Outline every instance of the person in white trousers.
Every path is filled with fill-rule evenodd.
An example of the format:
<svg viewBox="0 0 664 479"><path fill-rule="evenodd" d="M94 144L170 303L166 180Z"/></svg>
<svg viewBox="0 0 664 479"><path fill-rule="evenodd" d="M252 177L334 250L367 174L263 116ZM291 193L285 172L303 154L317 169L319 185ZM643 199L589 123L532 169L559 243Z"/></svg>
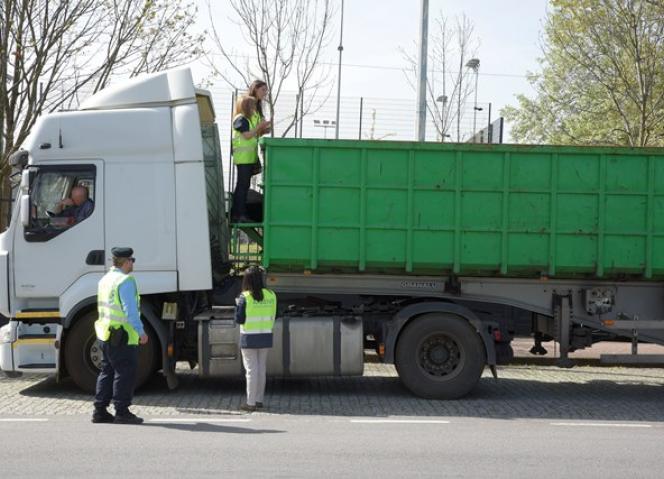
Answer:
<svg viewBox="0 0 664 479"><path fill-rule="evenodd" d="M250 412L263 407L263 403L266 383L266 369L268 353L273 341L273 336L272 332L277 311L277 299L274 292L264 287L264 270L257 266L251 266L245 271L242 284L242 292L236 300L235 320L241 327L240 344L246 376L247 398L246 403L241 405L241 409Z"/></svg>

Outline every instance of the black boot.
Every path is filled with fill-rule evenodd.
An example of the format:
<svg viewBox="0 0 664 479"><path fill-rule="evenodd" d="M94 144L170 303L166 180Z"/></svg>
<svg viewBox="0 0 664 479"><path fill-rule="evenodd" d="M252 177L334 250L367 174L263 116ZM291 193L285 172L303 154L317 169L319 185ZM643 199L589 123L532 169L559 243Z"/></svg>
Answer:
<svg viewBox="0 0 664 479"><path fill-rule="evenodd" d="M92 417L92 423L113 423L115 418L115 417L106 410L106 408L95 408Z"/></svg>
<svg viewBox="0 0 664 479"><path fill-rule="evenodd" d="M144 420L127 410L118 412L117 411L114 421L115 424L123 424L138 425L143 423Z"/></svg>

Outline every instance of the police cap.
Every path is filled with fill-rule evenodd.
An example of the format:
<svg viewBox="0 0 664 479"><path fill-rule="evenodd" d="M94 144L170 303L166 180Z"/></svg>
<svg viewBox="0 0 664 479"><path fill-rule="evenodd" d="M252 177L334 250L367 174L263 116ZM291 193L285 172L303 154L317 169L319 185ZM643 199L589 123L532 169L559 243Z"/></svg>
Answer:
<svg viewBox="0 0 664 479"><path fill-rule="evenodd" d="M113 257L120 258L129 258L133 256L133 249L128 247L113 247L111 250Z"/></svg>

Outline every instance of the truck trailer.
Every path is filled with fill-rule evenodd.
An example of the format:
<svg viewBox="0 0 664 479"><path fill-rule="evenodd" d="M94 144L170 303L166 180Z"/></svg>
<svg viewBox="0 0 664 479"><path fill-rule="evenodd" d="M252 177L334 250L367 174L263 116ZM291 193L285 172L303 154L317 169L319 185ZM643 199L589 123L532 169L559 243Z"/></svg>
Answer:
<svg viewBox="0 0 664 479"><path fill-rule="evenodd" d="M134 78L93 95L76 110L42 116L20 149L9 159L14 169L15 199L9 228L0 235L0 313L10 321L0 329L0 366L7 376L31 373L70 377L82 389L92 392L102 355L94 333L97 283L110 265L112 246L131 246L136 254L135 272L141 295L141 314L151 341L140 347L139 386L160 370L170 388L177 387L176 362L187 361L204 377L228 377L242 375L238 328L233 319L234 300L239 292L243 266L262 263L268 287L278 294L278 313L268 365L269 376L362 375L366 355L376 354L381 361L394 364L404 385L418 396L440 399L460 398L473 390L487 365L496 377L496 366L512 360L511 340L519 335L535 338L534 352L545 352L541 342L555 341L560 344L559 366L572 367L569 352L608 340L632 342L631 354L601 356L604 363L662 366L664 356L639 354L639 342L664 344L664 149L398 142L262 138L264 166L250 210L256 222L231 224L212 99L208 92L196 88L188 68ZM68 196L74 186L85 186L94 205L91 215L77 222L52 214L53 206Z"/></svg>

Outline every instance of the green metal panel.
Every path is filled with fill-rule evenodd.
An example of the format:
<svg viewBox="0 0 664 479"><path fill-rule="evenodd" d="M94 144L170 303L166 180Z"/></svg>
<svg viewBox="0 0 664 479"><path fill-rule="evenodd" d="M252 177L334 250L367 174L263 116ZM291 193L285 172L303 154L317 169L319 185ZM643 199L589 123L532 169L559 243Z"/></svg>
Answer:
<svg viewBox="0 0 664 479"><path fill-rule="evenodd" d="M591 147L448 144L400 142L264 139L266 166L263 264L274 270L351 271L413 274L452 273L461 275L623 277L664 278L664 149L642 149Z"/></svg>

